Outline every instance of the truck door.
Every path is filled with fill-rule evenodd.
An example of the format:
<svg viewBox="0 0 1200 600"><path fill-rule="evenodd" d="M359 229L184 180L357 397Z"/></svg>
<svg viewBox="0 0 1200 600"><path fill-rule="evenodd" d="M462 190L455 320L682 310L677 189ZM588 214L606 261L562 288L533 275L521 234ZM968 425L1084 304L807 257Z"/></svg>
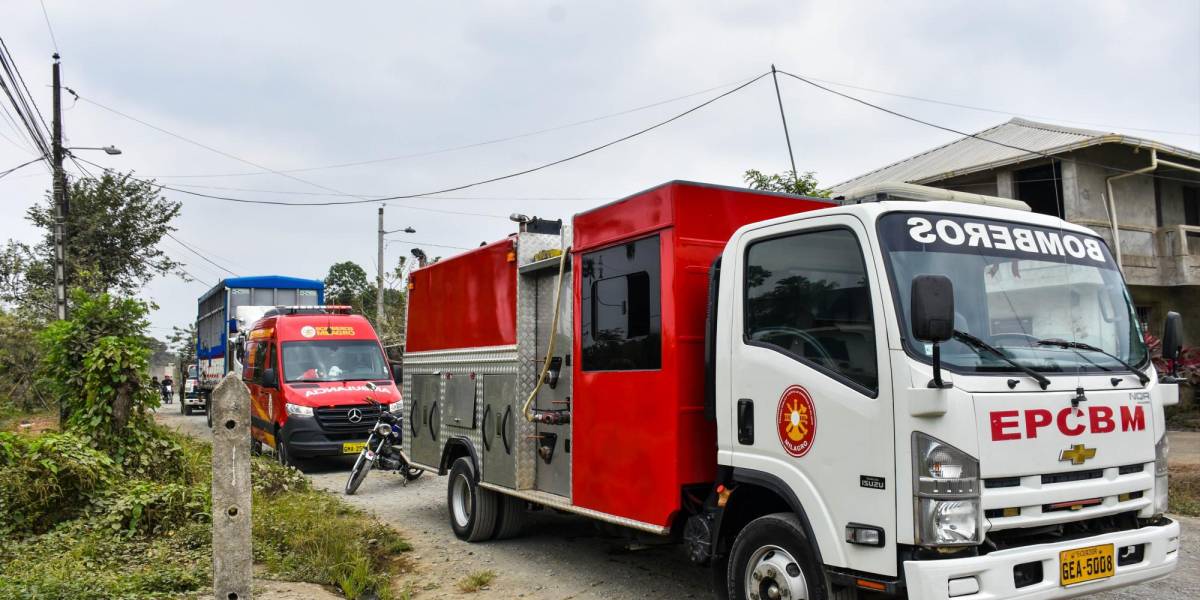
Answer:
<svg viewBox="0 0 1200 600"><path fill-rule="evenodd" d="M726 429L733 467L767 475L792 490L804 510L825 563L894 576L896 567L894 432L890 378L885 335L883 281L875 271L870 239L864 226L855 217L836 215L782 223L749 232L738 240L730 347L731 427ZM883 528L885 547L851 545L844 541L844 531L849 522Z"/></svg>

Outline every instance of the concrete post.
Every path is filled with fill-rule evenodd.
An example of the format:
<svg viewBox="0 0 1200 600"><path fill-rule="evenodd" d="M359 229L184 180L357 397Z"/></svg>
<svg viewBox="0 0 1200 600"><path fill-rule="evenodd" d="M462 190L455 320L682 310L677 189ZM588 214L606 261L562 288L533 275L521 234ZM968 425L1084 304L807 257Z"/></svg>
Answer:
<svg viewBox="0 0 1200 600"><path fill-rule="evenodd" d="M213 449L212 448L213 587L216 600L250 600L252 576L250 451L250 393L237 373L228 373L213 392L211 404Z"/></svg>

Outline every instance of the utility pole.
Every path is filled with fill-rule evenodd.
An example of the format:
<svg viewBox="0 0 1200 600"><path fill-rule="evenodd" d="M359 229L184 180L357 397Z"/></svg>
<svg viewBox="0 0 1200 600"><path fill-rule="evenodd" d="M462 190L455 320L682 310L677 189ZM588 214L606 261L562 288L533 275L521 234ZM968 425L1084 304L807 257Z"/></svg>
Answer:
<svg viewBox="0 0 1200 600"><path fill-rule="evenodd" d="M52 185L54 204L54 263L57 318L64 321L67 317L66 240L66 221L69 214L68 194L63 166L65 152L62 141L61 92L59 56L56 52L53 56L52 73L52 92L53 104L52 127Z"/></svg>
<svg viewBox="0 0 1200 600"><path fill-rule="evenodd" d="M384 237L385 233L384 226L384 207L381 205L378 210L377 263L377 284L376 307L376 321L375 325L378 333L382 335L383 327L384 303Z"/></svg>

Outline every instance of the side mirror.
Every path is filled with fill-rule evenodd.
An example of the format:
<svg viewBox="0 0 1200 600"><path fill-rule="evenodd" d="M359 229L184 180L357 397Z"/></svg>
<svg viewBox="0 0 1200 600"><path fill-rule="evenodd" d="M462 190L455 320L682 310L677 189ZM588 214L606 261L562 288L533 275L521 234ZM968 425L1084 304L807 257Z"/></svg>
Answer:
<svg viewBox="0 0 1200 600"><path fill-rule="evenodd" d="M391 363L391 373L393 382L397 384L401 384L403 377L402 364L398 363Z"/></svg>
<svg viewBox="0 0 1200 600"><path fill-rule="evenodd" d="M910 310L911 329L915 338L920 341L932 343L933 380L928 385L935 388L947 388L941 377L939 344L952 339L954 328L954 302L952 281L946 276L923 274L913 278L911 287Z"/></svg>
<svg viewBox="0 0 1200 600"><path fill-rule="evenodd" d="M919 275L913 278L911 290L911 315L912 331L915 338L920 341L937 343L947 341L952 338L954 322L954 309L953 286L949 278L942 275Z"/></svg>
<svg viewBox="0 0 1200 600"><path fill-rule="evenodd" d="M1169 311L1166 316L1162 339L1162 358L1170 360L1174 360L1178 358L1182 347L1182 338L1183 334L1182 319L1180 314L1173 311Z"/></svg>
<svg viewBox="0 0 1200 600"><path fill-rule="evenodd" d="M278 377L275 369L271 368L263 369L260 379L260 383L263 387L274 388L278 388Z"/></svg>

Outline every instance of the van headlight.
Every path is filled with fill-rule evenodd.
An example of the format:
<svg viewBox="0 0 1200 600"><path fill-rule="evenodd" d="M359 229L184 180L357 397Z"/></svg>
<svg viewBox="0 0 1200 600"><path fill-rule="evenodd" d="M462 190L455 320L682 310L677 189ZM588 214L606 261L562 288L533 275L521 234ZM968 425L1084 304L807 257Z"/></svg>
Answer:
<svg viewBox="0 0 1200 600"><path fill-rule="evenodd" d="M290 403L285 404L287 414L290 416L305 416L309 417L313 416L313 411L312 407L298 405Z"/></svg>
<svg viewBox="0 0 1200 600"><path fill-rule="evenodd" d="M1165 431L1163 435L1155 446L1155 495L1154 510L1155 516L1160 516L1168 511L1168 477L1169 439Z"/></svg>
<svg viewBox="0 0 1200 600"><path fill-rule="evenodd" d="M978 460L958 449L937 439L915 431L912 438L913 464L913 487L915 498L916 524L916 539L919 544L927 546L951 546L974 545L982 542L983 533Z"/></svg>

